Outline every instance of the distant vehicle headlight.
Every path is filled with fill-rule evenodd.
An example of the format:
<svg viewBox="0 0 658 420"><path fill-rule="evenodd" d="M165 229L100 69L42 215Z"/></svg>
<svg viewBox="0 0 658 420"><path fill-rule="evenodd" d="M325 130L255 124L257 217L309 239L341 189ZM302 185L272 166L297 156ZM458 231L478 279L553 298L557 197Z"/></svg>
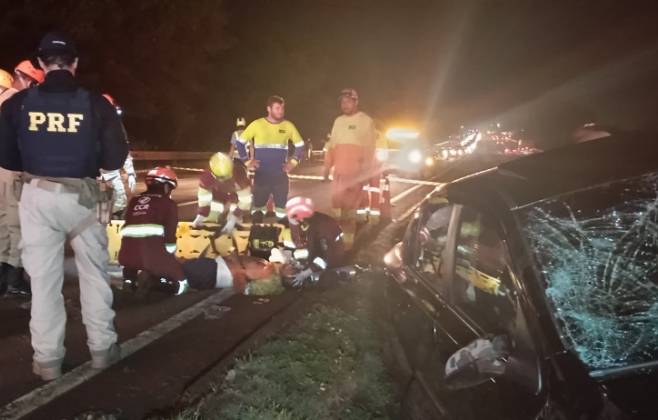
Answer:
<svg viewBox="0 0 658 420"><path fill-rule="evenodd" d="M443 159L447 159L449 156L449 152L446 150L442 150L441 153L441 155Z"/></svg>
<svg viewBox="0 0 658 420"><path fill-rule="evenodd" d="M425 165L429 167L433 166L434 164L435 163L433 158L428 156L425 160Z"/></svg>
<svg viewBox="0 0 658 420"><path fill-rule="evenodd" d="M457 155L457 151L454 149L450 149L449 153L450 153L451 156L455 156Z"/></svg>
<svg viewBox="0 0 658 420"><path fill-rule="evenodd" d="M421 151L416 149L410 151L408 155L408 159L411 163L416 164L421 163L423 160L423 155Z"/></svg>

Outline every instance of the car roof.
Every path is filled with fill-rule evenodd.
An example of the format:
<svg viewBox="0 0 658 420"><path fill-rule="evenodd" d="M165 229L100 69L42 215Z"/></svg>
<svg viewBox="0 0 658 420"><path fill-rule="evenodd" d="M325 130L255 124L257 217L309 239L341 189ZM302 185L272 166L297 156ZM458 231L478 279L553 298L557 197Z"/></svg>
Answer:
<svg viewBox="0 0 658 420"><path fill-rule="evenodd" d="M572 145L517 159L487 170L453 181L446 186L448 196L464 195L479 196L484 199L493 192L503 196L507 207L513 208L565 193L621 179L637 176L658 170L658 135L652 134L628 133L630 134L616 134L608 137Z"/></svg>

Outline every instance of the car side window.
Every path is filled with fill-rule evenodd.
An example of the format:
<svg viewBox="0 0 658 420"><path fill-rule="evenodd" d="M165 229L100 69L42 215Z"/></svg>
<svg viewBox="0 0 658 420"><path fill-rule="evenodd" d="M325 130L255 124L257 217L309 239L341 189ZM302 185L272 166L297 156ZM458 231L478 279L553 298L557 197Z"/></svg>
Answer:
<svg viewBox="0 0 658 420"><path fill-rule="evenodd" d="M421 273L425 274L430 280L441 288L446 284L441 284L442 270L444 263L444 256L448 235L448 231L454 205L446 203L442 203L431 207L422 215L417 236L417 249L418 254L414 264L416 269Z"/></svg>
<svg viewBox="0 0 658 420"><path fill-rule="evenodd" d="M505 243L501 236L495 219L468 207L463 207L461 214L461 221L456 242L455 261L455 272L452 291L454 303L483 328L487 333L496 333L508 331L515 319L515 308L510 291L510 263Z"/></svg>

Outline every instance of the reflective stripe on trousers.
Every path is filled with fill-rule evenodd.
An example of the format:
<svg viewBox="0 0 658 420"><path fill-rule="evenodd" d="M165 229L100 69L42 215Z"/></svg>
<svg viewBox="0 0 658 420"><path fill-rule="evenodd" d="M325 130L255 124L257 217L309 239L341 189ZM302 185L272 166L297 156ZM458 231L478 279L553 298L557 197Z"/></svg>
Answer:
<svg viewBox="0 0 658 420"><path fill-rule="evenodd" d="M19 209L22 232L22 256L25 268L31 278L32 298L30 328L35 361L39 363L57 362L63 360L65 352L64 343L66 317L62 288L64 276L64 246L67 234L96 209L88 209L78 204L78 194L48 191L27 183L23 188ZM113 297L107 272L108 260L106 228L99 223L95 223L74 238L71 242L78 271L82 317L87 333L87 342L91 351L105 351L118 340L113 323L115 314L112 308Z"/></svg>

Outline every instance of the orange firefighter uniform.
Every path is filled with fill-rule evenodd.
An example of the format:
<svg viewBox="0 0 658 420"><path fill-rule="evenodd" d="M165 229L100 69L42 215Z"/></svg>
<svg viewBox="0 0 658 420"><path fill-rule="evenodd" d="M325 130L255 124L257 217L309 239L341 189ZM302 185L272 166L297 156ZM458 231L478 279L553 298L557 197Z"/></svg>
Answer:
<svg viewBox="0 0 658 420"><path fill-rule="evenodd" d="M339 219L344 232L344 240L347 247L352 245L356 228L356 213L361 201L363 185L369 181L374 159L376 136L374 120L364 112L360 111L352 115L340 115L334 122L325 160L325 173L333 168L332 197L332 210L335 217Z"/></svg>

